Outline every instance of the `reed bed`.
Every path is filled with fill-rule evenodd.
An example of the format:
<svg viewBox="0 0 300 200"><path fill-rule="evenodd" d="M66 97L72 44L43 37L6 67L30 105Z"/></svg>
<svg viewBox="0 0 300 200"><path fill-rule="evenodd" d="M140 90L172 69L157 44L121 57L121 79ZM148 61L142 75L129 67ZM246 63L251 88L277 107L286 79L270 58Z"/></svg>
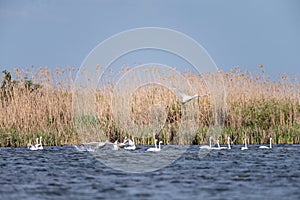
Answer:
<svg viewBox="0 0 300 200"><path fill-rule="evenodd" d="M72 95L74 88L74 74L79 70L72 67L63 70L57 67L55 71L50 72L48 67L33 68L22 71L16 68L11 73L11 78L4 73L0 93L0 146L25 146L30 140L43 135L45 145L53 145L76 144L80 143L84 140L82 133L78 131L73 113ZM238 66L229 72L219 72L218 76L222 77L226 94L226 111L221 120L224 125L217 136L222 143L226 143L226 139L229 135L235 144L242 144L245 137L253 144L268 143L269 137L273 138L275 144L291 144L300 143L300 85L299 76L295 74L290 76L283 74L275 80L265 75L263 66L259 66L259 72L242 71ZM140 144L152 144L153 137L145 132L152 133L166 144L200 144L205 143L214 117L213 104L214 100L210 97L196 99L186 104L190 109L195 111L194 116L187 116L197 121L194 135L178 135L180 128L193 126L188 124L182 125L185 108L180 105L176 94L168 88L161 85L149 85L135 89L129 100L129 117L139 127L144 127L136 141ZM113 79L115 73L124 73L131 68L127 67L118 72L108 70L103 81L105 86L94 92L95 100L96 124L102 130L98 133L111 141L131 136L130 127L120 126L114 116L112 103L115 86ZM207 86L216 76L209 74L201 74L196 76L191 73L184 73L184 77L188 79L194 91L200 94L211 92ZM167 79L179 84L182 80L175 80L178 78L171 73ZM150 129L144 131L151 124ZM187 91L190 95L192 91Z"/></svg>

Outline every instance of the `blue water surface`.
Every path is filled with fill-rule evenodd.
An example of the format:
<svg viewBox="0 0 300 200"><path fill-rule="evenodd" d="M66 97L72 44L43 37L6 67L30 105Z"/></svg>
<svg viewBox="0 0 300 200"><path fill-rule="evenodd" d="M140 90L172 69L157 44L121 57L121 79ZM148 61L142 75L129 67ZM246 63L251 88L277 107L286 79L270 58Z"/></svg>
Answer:
<svg viewBox="0 0 300 200"><path fill-rule="evenodd" d="M101 161L88 152L79 152L73 146L51 147L44 147L44 150L36 151L31 151L25 148L0 148L0 199L77 199L154 199L300 199L300 145L276 145L271 149L258 149L258 146L250 145L248 150L241 151L239 146L233 146L231 150L213 150L203 157L199 158L199 146L192 146L177 160L168 166L153 172L141 173L127 173L110 168L101 163ZM138 151L143 151L148 147L138 146Z"/></svg>

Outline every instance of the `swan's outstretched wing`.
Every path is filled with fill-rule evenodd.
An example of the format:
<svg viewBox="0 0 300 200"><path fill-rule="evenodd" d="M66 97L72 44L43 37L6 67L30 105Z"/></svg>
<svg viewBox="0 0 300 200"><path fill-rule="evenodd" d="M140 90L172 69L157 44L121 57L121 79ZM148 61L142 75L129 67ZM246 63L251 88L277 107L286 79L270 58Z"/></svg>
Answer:
<svg viewBox="0 0 300 200"><path fill-rule="evenodd" d="M192 98L192 96L190 96L179 90L178 88L174 87L172 88L175 92L176 93L182 97L185 98ZM207 94L200 94L202 95L197 95L197 97L206 97L210 95Z"/></svg>
<svg viewBox="0 0 300 200"><path fill-rule="evenodd" d="M207 94L200 94L202 95L198 95L198 97L206 97L210 95Z"/></svg>

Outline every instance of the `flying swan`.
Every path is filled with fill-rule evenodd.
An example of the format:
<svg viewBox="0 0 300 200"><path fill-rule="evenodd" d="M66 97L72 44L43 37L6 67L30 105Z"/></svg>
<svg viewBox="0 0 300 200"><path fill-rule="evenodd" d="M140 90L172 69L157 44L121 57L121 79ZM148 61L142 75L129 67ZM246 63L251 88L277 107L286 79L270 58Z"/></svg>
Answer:
<svg viewBox="0 0 300 200"><path fill-rule="evenodd" d="M177 88L175 86L173 89L178 95L182 97L182 100L180 102L182 105L192 100L193 99L201 97L205 97L209 95L208 94L204 94L200 95L197 94L193 96L190 96L184 93Z"/></svg>

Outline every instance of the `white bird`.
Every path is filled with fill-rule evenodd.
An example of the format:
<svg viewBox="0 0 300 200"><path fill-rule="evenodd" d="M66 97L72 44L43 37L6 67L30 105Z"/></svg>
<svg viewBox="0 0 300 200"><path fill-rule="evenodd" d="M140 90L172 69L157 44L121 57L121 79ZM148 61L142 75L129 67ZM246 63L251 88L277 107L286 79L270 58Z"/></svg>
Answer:
<svg viewBox="0 0 300 200"><path fill-rule="evenodd" d="M240 149L242 150L247 150L248 148L247 149L246 137L244 140L245 146Z"/></svg>
<svg viewBox="0 0 300 200"><path fill-rule="evenodd" d="M182 100L179 102L182 104L184 104L192 100L193 99L201 97L205 97L209 95L208 94L204 94L200 95L197 94L193 96L190 96L184 93L177 88L175 86L173 89L176 93L182 97Z"/></svg>
<svg viewBox="0 0 300 200"><path fill-rule="evenodd" d="M36 138L36 142L35 147L37 148L39 144L39 140L40 139Z"/></svg>
<svg viewBox="0 0 300 200"><path fill-rule="evenodd" d="M135 141L134 143L134 138L132 135L132 140L128 139L128 146L125 146L124 149L129 150L135 150L136 148Z"/></svg>
<svg viewBox="0 0 300 200"><path fill-rule="evenodd" d="M129 144L129 141L133 142L129 139L128 140L126 136L124 140L124 141L119 143L119 142L116 143L116 140L114 144L115 144L120 148L124 148L125 146Z"/></svg>
<svg viewBox="0 0 300 200"><path fill-rule="evenodd" d="M134 138L132 135L132 140L128 139L128 144L131 146L135 145Z"/></svg>
<svg viewBox="0 0 300 200"><path fill-rule="evenodd" d="M219 140L217 140L217 147L213 147L210 149L217 150L227 149L227 147L220 147Z"/></svg>
<svg viewBox="0 0 300 200"><path fill-rule="evenodd" d="M222 150L223 149L227 149L227 147L220 147L219 140L217 140L217 144L219 149Z"/></svg>
<svg viewBox="0 0 300 200"><path fill-rule="evenodd" d="M31 150L39 150L34 146L36 145L31 144L31 139L27 145L27 148Z"/></svg>
<svg viewBox="0 0 300 200"><path fill-rule="evenodd" d="M201 146L198 148L203 149L210 149L213 147L211 145L212 139L211 135L209 138L209 146L207 145Z"/></svg>
<svg viewBox="0 0 300 200"><path fill-rule="evenodd" d="M264 149L269 149L270 148L271 150L272 146L272 138L270 138L270 142L269 147L267 146L259 146L259 148Z"/></svg>
<svg viewBox="0 0 300 200"><path fill-rule="evenodd" d="M118 143L118 140L116 140L113 144L113 149L115 150L119 150L121 148Z"/></svg>
<svg viewBox="0 0 300 200"><path fill-rule="evenodd" d="M32 150L38 150L38 148L37 148L33 145L31 145L29 149Z"/></svg>
<svg viewBox="0 0 300 200"><path fill-rule="evenodd" d="M230 141L230 137L227 138L228 149L231 149Z"/></svg>
<svg viewBox="0 0 300 200"><path fill-rule="evenodd" d="M155 139L155 145L154 149L153 147L146 150L149 152L156 152L161 151L161 145L160 144L164 143L161 141L159 142L159 147L157 148L156 142L157 144L157 139Z"/></svg>
<svg viewBox="0 0 300 200"><path fill-rule="evenodd" d="M38 143L38 137L37 139L36 137L36 142L37 144L34 146L39 150L43 150L42 141L42 136L40 136L40 139Z"/></svg>

